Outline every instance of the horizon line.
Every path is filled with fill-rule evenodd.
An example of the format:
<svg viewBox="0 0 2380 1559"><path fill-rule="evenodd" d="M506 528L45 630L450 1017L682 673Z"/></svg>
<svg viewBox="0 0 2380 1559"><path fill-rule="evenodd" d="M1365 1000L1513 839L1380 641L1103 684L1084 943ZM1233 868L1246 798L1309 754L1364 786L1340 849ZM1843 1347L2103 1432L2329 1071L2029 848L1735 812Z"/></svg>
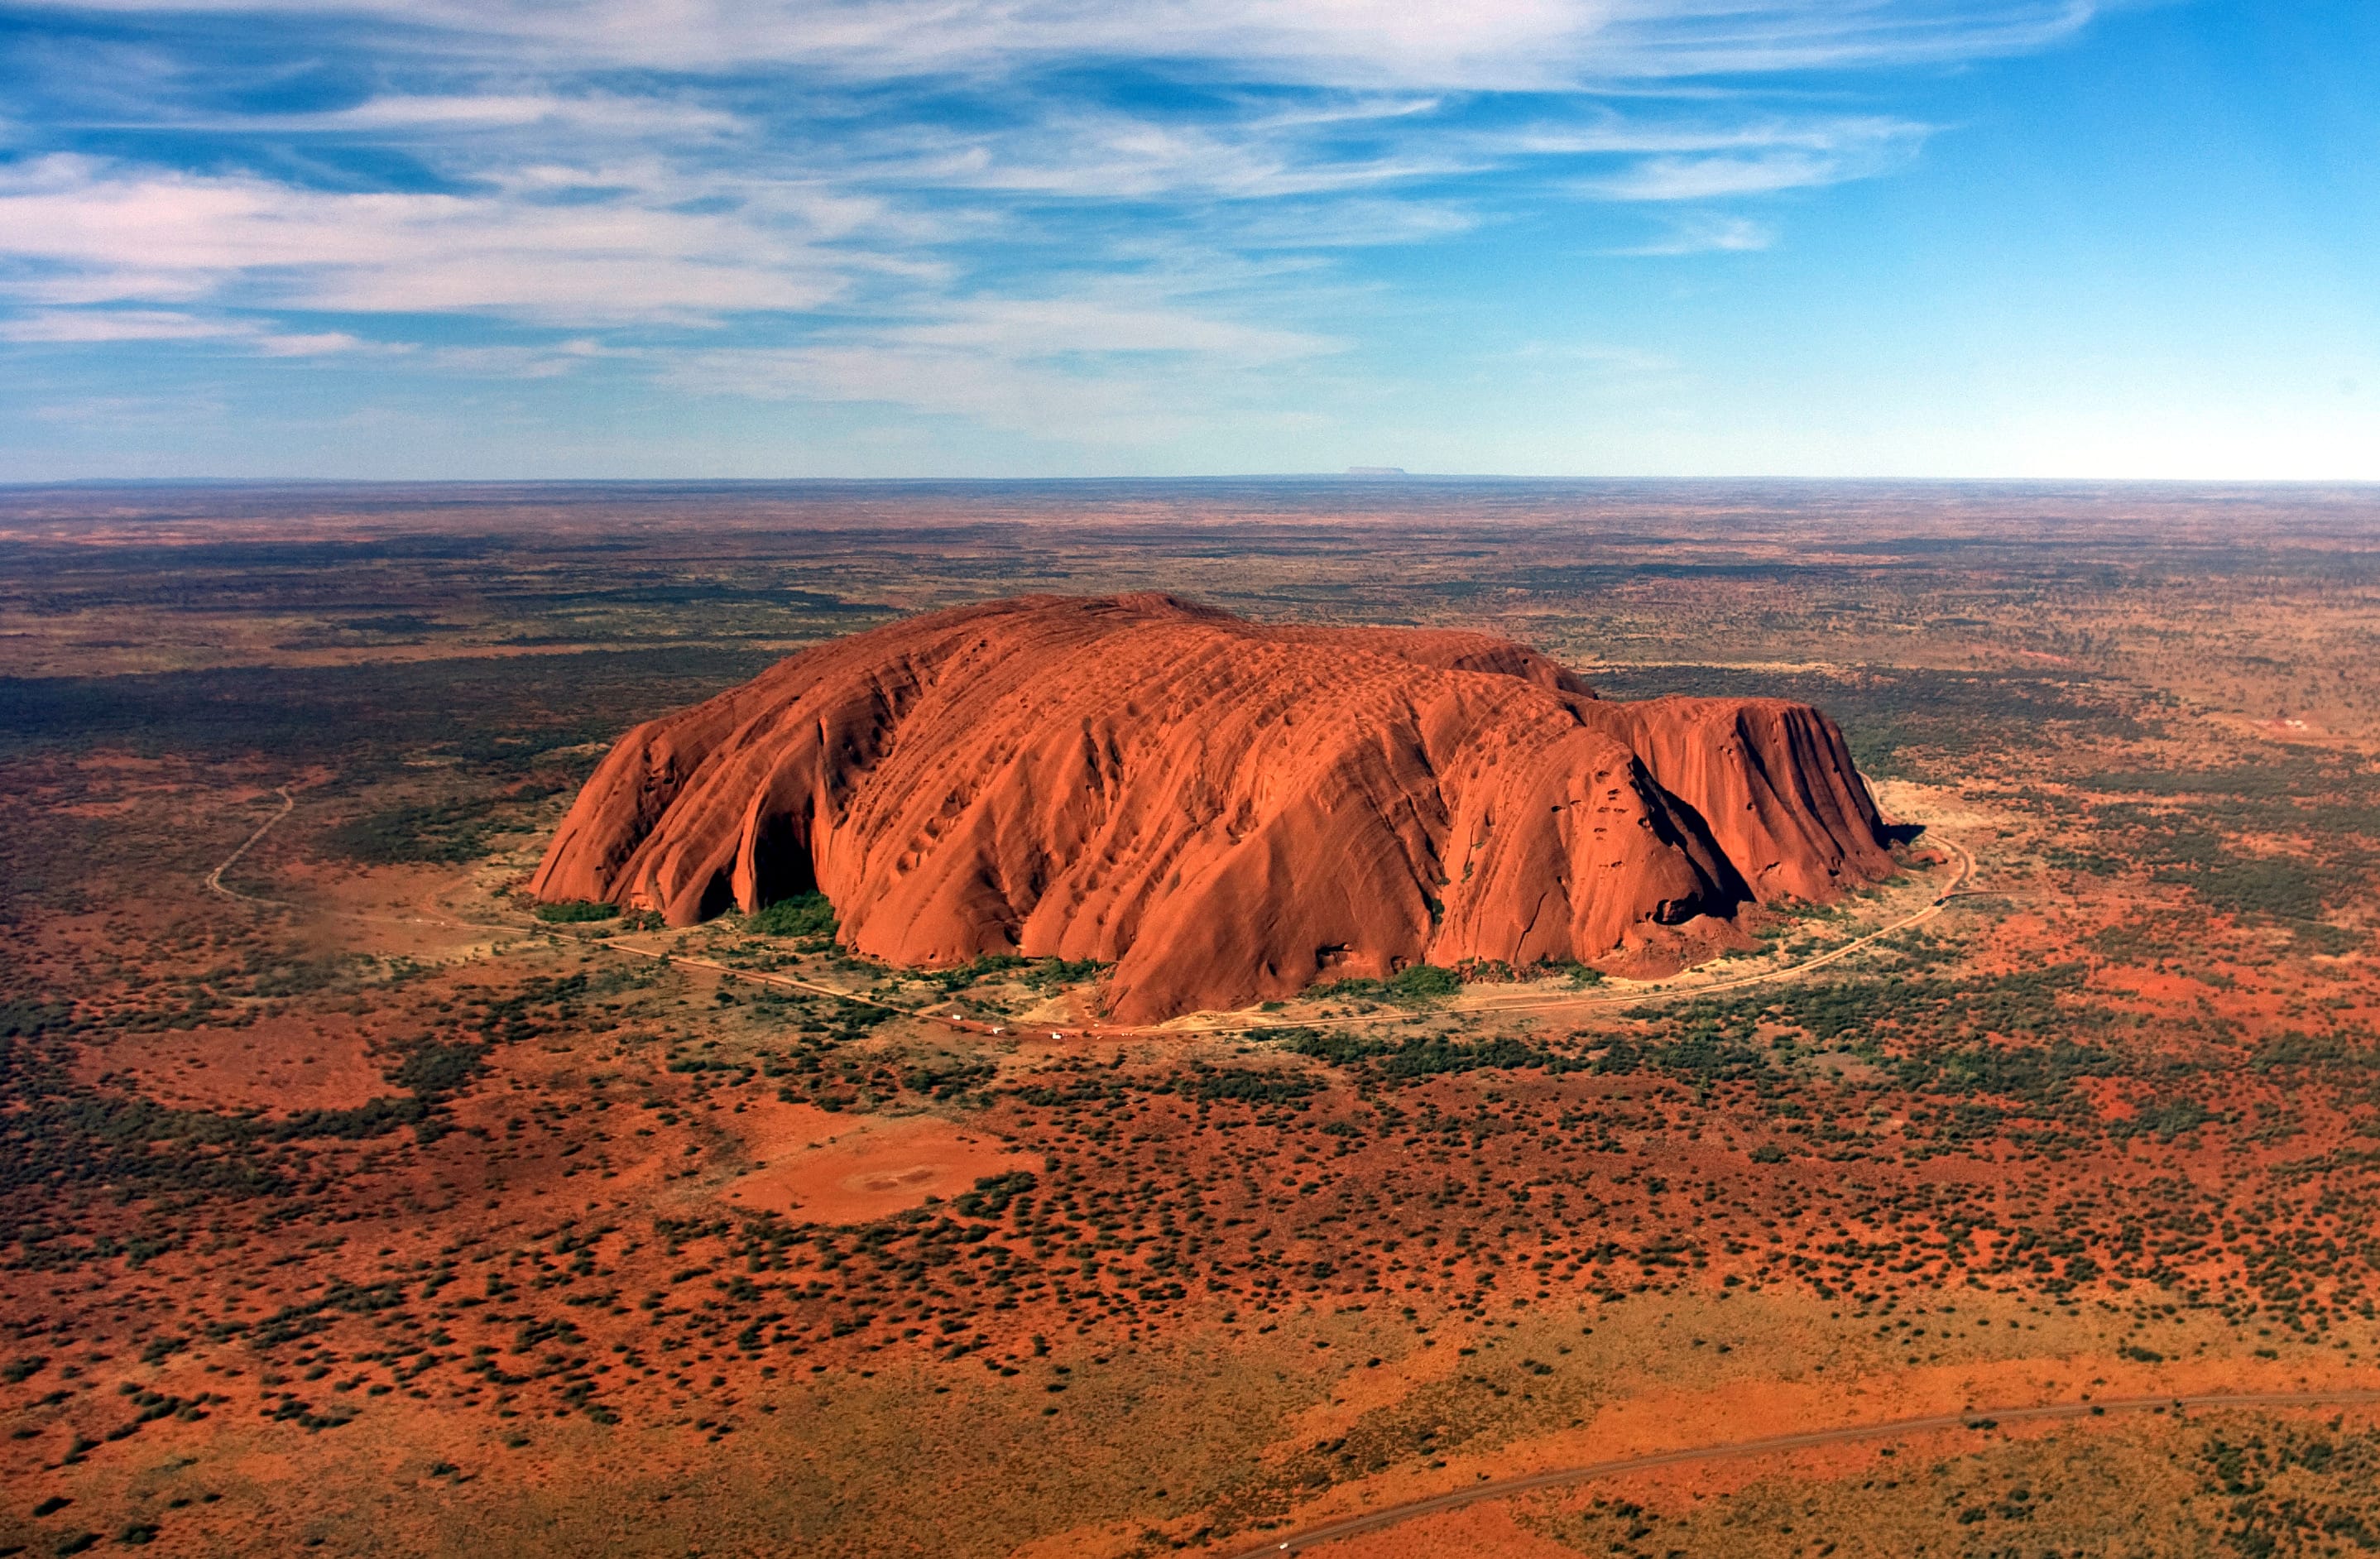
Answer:
<svg viewBox="0 0 2380 1559"><path fill-rule="evenodd" d="M17 480L0 478L0 493L85 489L201 487L696 487L973 485L996 486L1131 484L1156 485L1239 482L1304 482L1380 488L1412 484L1492 482L1584 485L1972 486L2052 487L2060 486L2203 488L2227 487L2380 489L2380 477L2155 476L1787 475L1758 473L1715 475L1577 475L1499 472L1427 472L1286 471L1167 475L1112 475L695 476L587 477L526 476L393 477L356 476L117 476Z"/></svg>

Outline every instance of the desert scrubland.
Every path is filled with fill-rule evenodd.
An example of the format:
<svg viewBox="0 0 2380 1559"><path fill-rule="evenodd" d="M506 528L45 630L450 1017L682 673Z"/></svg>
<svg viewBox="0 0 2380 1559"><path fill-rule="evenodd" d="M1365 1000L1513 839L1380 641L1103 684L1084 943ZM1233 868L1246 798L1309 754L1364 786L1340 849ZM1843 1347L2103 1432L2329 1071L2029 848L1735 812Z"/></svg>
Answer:
<svg viewBox="0 0 2380 1559"><path fill-rule="evenodd" d="M1536 1470L1947 1413L1958 1425L1579 1481L1384 1529L1326 1552L1688 1554L2348 1553L2379 1545L2380 1217L2378 496L2367 490L1410 482L954 486L46 489L0 494L0 1548L43 1554L150 1542L164 1552L1122 1554L1250 1551L1342 1517ZM1829 899L1740 904L1684 956L1350 970L1235 1011L1117 1017L1101 959L990 954L911 968L840 943L832 895L694 918L538 898L529 883L576 795L624 731L742 684L796 650L914 615L1016 595L1166 592L1265 624L1468 630L1531 645L1607 699L1779 697L1826 711L1893 824L1888 867ZM2229 1394L2299 1395L2299 1404L2127 1406ZM2028 1422L1991 1411L2057 1402L2082 1417Z"/></svg>

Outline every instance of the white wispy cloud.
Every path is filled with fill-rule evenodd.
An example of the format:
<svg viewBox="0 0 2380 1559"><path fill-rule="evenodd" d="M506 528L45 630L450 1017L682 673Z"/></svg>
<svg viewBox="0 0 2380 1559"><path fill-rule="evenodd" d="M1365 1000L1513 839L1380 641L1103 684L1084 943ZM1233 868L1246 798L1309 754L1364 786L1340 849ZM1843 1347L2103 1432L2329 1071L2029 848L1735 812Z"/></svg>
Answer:
<svg viewBox="0 0 2380 1559"><path fill-rule="evenodd" d="M1166 440L1237 417L1281 419L1278 406L1256 407L1262 370L1288 361L1322 358L1349 345L1318 334L1273 328L1164 302L1161 286L1090 298L978 298L949 300L927 314L789 347L712 347L668 353L652 365L667 384L691 394L784 401L873 403L913 413L960 418L986 428L1079 445L1119 445Z"/></svg>
<svg viewBox="0 0 2380 1559"><path fill-rule="evenodd" d="M215 177L122 166L79 156L55 156L0 171L0 255L18 262L5 289L42 302L225 298L293 309L369 312L500 312L554 323L703 319L732 311L815 310L844 290L844 267L816 250L799 204L754 219L741 213L685 211L646 190L594 203L544 203L513 194L354 193L302 189L254 177Z"/></svg>
<svg viewBox="0 0 2380 1559"><path fill-rule="evenodd" d="M205 342L229 344L267 356L286 357L316 356L363 349L367 343L345 332L293 333L259 321L154 310L42 310L40 311L0 321L0 339L27 344L70 345L163 342Z"/></svg>
<svg viewBox="0 0 2380 1559"><path fill-rule="evenodd" d="M1774 227L1755 218L1714 213L1690 213L1670 224L1666 231L1655 238L1606 250L1614 256L1667 257L1713 253L1746 253L1767 250L1777 240Z"/></svg>
<svg viewBox="0 0 2380 1559"><path fill-rule="evenodd" d="M696 69L781 62L866 79L938 73L970 75L1058 59L1160 59L1207 63L1245 76L1319 85L1424 85L1477 90L1547 90L1592 82L1902 63L2035 48L2074 33L2102 7L2083 0L1146 0L1130 6L1085 0L83 0L80 9L123 13L225 12L377 17L454 41L482 39L575 61Z"/></svg>
<svg viewBox="0 0 2380 1559"><path fill-rule="evenodd" d="M959 302L938 319L891 326L881 333L881 339L917 347L989 350L1011 357L1049 357L1067 354L1184 353L1228 357L1244 363L1263 363L1333 350L1338 344L1314 334L1257 326L1159 306L1132 306L1075 298L996 298Z"/></svg>
<svg viewBox="0 0 2380 1559"><path fill-rule="evenodd" d="M1183 124L1141 115L1063 108L1003 133L942 134L893 150L872 171L907 184L1077 200L1129 200L1192 196L1246 201L1338 193L1479 171L1488 165L1480 149L1447 145L1422 125L1407 134L1386 133L1359 147L1317 145L1317 136L1365 123L1402 131L1402 112L1387 107L1374 119L1252 116L1221 125Z"/></svg>
<svg viewBox="0 0 2380 1559"><path fill-rule="evenodd" d="M1536 123L1504 133L1500 140L1507 154L1536 156L1664 156L1793 151L1834 156L1912 145L1932 133L1932 126L1905 119L1879 116L1806 113L1791 117L1739 102L1722 118L1701 107L1687 115L1655 117L1598 106L1561 123Z"/></svg>
<svg viewBox="0 0 2380 1559"><path fill-rule="evenodd" d="M1743 155L1651 158L1612 175L1582 182L1580 191L1606 200L1630 201L1685 201L1763 194L1838 183L1859 175L1841 159L1819 153L1789 151Z"/></svg>
<svg viewBox="0 0 2380 1559"><path fill-rule="evenodd" d="M638 139L726 135L740 129L745 122L738 115L699 102L663 96L637 97L612 92L490 92L380 95L350 107L321 112L229 115L204 112L134 118L92 117L84 127L96 129L160 128L216 133L268 133L275 135L361 135L404 140L416 133L435 137L473 132L560 131L580 137L607 135Z"/></svg>
<svg viewBox="0 0 2380 1559"><path fill-rule="evenodd" d="M1757 201L1905 166L1933 127L1764 91L1781 74L1969 58L2055 43L2090 22L2087 0L55 0L156 36L55 48L29 67L51 83L65 144L0 163L0 339L29 347L214 347L268 357L379 351L412 372L534 378L597 371L643 374L677 388L774 399L870 401L1018 431L1054 420L1087 440L1148 438L1242 408L1246 381L1345 351L1348 291L1331 271L1359 247L1425 244L1545 209L1586 207L1612 228L1586 249L1649 257L1765 249L1779 238ZM279 80L353 50L343 91L270 109ZM225 16L248 20L252 81L206 53ZM207 155L143 154L181 136Z"/></svg>
<svg viewBox="0 0 2380 1559"><path fill-rule="evenodd" d="M1248 408L1245 380L1204 367L1187 373L1177 366L1159 374L1109 362L1060 361L1051 358L869 341L796 348L701 348L672 355L656 368L663 384L686 393L766 400L876 404L924 415L959 418L982 427L1048 441L1091 445L1134 445L1176 438L1239 416L1262 417L1270 427L1281 423L1278 407Z"/></svg>

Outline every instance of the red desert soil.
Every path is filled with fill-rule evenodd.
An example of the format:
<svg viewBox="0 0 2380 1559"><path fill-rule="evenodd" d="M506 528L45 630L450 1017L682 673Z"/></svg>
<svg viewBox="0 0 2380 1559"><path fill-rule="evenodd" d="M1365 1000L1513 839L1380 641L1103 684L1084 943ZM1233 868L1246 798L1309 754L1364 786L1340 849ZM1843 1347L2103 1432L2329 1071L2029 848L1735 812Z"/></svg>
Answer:
<svg viewBox="0 0 2380 1559"><path fill-rule="evenodd" d="M121 1034L80 1053L74 1070L82 1082L112 1081L158 1103L173 1107L238 1111L257 1108L274 1117L304 1111L350 1109L401 1091L388 1081L364 1034L352 1029L327 1029L318 1017L292 1016L263 1018L249 1026Z"/></svg>
<svg viewBox="0 0 2380 1559"><path fill-rule="evenodd" d="M948 1200L972 1188L980 1178L1039 1167L1039 1161L956 1129L945 1121L925 1116L892 1119L845 1115L806 1105L780 1105L749 1109L735 1127L759 1167L733 1182L723 1194L740 1209L795 1213L798 1221L845 1225L872 1221L938 1198Z"/></svg>
<svg viewBox="0 0 2380 1559"><path fill-rule="evenodd" d="M835 905L846 945L902 966L952 966L991 952L1111 962L1111 1011L1135 1022L1288 996L1320 977L1383 977L1413 963L1586 961L1641 947L1669 926L1715 940L1738 905L1791 898L1823 901L1891 871L1881 819L1835 725L1810 706L1767 699L1604 700L1539 652L1481 633L1260 626L1155 593L1108 598L1030 597L923 615L797 653L747 685L628 733L577 798L531 884L547 900L600 899L661 911L676 925L818 888Z"/></svg>

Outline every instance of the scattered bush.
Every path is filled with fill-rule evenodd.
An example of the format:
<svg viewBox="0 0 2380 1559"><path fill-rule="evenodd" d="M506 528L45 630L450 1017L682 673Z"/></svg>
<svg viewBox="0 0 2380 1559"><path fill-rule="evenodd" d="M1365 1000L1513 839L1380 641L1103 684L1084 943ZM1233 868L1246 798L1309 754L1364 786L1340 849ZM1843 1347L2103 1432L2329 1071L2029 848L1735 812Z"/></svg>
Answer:
<svg viewBox="0 0 2380 1559"><path fill-rule="evenodd" d="M1278 1103L1296 1101L1319 1090L1319 1085L1311 1078L1287 1074L1240 1069L1199 1069L1184 1090L1193 1098L1207 1101L1234 1101L1253 1104Z"/></svg>
<svg viewBox="0 0 2380 1559"><path fill-rule="evenodd" d="M1032 1191L1038 1184L1037 1176L1030 1172L1015 1171L1004 1175L978 1178L973 1189L960 1194L953 1202L953 1210L965 1217L994 1218L1005 1211L1017 1198Z"/></svg>
<svg viewBox="0 0 2380 1559"><path fill-rule="evenodd" d="M335 853L366 864L454 863L478 859L487 853L486 838L496 828L486 801L461 801L436 805L401 807L352 819L328 829L323 840Z"/></svg>
<svg viewBox="0 0 2380 1559"><path fill-rule="evenodd" d="M1455 971L1427 964L1415 964L1404 968L1386 983L1392 999L1408 1000L1426 1000L1451 996L1460 992L1463 981Z"/></svg>
<svg viewBox="0 0 2380 1559"><path fill-rule="evenodd" d="M1419 1004L1457 994L1463 985L1463 976L1455 970L1427 964L1411 965L1387 980L1350 979L1314 988L1306 993L1315 998L1367 999L1406 1004Z"/></svg>
<svg viewBox="0 0 2380 1559"><path fill-rule="evenodd" d="M922 980L938 985L946 992L961 989L990 976L1024 968L1027 960L1012 954L983 954L966 964L945 970L926 972L917 977Z"/></svg>
<svg viewBox="0 0 2380 1559"><path fill-rule="evenodd" d="M594 901L572 900L536 905L532 912L537 919L552 923L586 923L617 919L620 913L618 906Z"/></svg>
<svg viewBox="0 0 2380 1559"><path fill-rule="evenodd" d="M1038 991L1047 991L1057 987L1080 983L1096 978L1108 967L1093 959L1069 960L1052 958L1038 962L1021 977L1026 984Z"/></svg>
<svg viewBox="0 0 2380 1559"><path fill-rule="evenodd" d="M392 1074L393 1081L424 1097L443 1095L460 1088L479 1068L486 1049L481 1045L427 1042L415 1046Z"/></svg>
<svg viewBox="0 0 2380 1559"><path fill-rule="evenodd" d="M1394 1043L1344 1032L1299 1028L1252 1033L1251 1038L1274 1040L1292 1051L1343 1067L1376 1059L1386 1075L1408 1079L1477 1070L1548 1069L1559 1072L1584 1066L1507 1037L1489 1038L1472 1044L1435 1036L1412 1038Z"/></svg>
<svg viewBox="0 0 2380 1559"><path fill-rule="evenodd" d="M775 902L745 918L745 929L753 934L791 938L830 937L835 933L838 922L832 905L823 895L813 892Z"/></svg>

